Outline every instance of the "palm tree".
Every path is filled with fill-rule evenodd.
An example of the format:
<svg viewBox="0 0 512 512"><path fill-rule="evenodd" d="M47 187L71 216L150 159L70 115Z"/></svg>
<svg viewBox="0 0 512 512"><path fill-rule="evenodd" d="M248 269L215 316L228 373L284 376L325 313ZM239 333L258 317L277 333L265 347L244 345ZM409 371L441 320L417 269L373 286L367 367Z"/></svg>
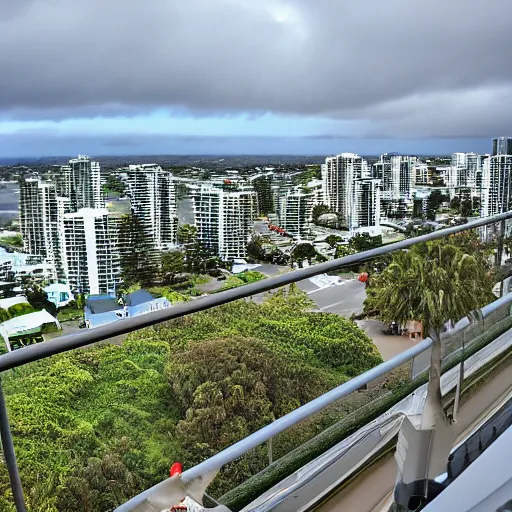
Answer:
<svg viewBox="0 0 512 512"><path fill-rule="evenodd" d="M422 427L427 428L435 425L436 417L445 419L442 407L440 382L442 353L441 332L447 321L455 322L486 304L492 301L492 278L489 270L488 261L483 253L467 254L458 247L445 241L437 241L415 246L408 250L394 254L392 263L379 275L375 277L372 287L371 305L380 312L381 319L388 322L394 321L403 325L409 320L422 321L423 332L428 334L433 341L431 356L427 398L422 418Z"/></svg>

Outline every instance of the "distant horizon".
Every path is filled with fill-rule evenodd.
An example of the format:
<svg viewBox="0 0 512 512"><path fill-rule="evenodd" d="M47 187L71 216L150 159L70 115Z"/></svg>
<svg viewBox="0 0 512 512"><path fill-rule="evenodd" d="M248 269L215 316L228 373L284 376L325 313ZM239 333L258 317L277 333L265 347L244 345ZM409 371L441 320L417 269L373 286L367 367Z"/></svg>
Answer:
<svg viewBox="0 0 512 512"><path fill-rule="evenodd" d="M422 153L390 151L382 153L364 153L352 151L341 151L337 153L321 154L310 154L306 153L302 154L292 153L199 153L195 154L191 153L154 153L140 154L136 153L100 154L96 154L85 152L64 154L33 156L0 156L0 165L16 163L32 163L42 161L61 160L66 161L73 158L76 158L79 154L88 156L93 159L119 159L126 158L133 159L156 158L160 159L165 158L204 159L213 159L240 158L247 157L253 159L275 158L289 158L293 160L302 159L319 159L324 160L328 157L343 153L355 153L364 158L378 157L385 153L393 153L398 155L423 157L446 158L451 157L452 153Z"/></svg>

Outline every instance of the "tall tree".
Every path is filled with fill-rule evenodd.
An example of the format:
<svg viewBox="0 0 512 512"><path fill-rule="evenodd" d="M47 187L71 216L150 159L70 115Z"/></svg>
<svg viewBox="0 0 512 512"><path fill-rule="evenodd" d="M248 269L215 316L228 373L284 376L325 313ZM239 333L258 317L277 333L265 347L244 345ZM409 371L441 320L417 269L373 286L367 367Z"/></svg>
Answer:
<svg viewBox="0 0 512 512"><path fill-rule="evenodd" d="M328 206L324 204L318 204L313 207L312 214L312 219L315 224L317 222L319 217L324 214L329 213L330 211Z"/></svg>
<svg viewBox="0 0 512 512"><path fill-rule="evenodd" d="M471 215L473 210L472 206L472 202L470 199L466 199L461 202L460 208L460 212L461 216L466 217L470 216Z"/></svg>
<svg viewBox="0 0 512 512"><path fill-rule="evenodd" d="M311 265L313 259L315 259L317 255L317 251L311 243L303 242L305 243L299 243L292 249L291 253L291 257L292 261L297 261L299 268L303 268L303 263L306 259Z"/></svg>
<svg viewBox="0 0 512 512"><path fill-rule="evenodd" d="M137 217L133 215L125 215L121 221L119 231L119 236L121 248L121 267L124 286L129 286L135 283L139 283L143 286L149 286L154 282L159 273L158 257L158 253L153 247L153 241L146 236L143 226Z"/></svg>
<svg viewBox="0 0 512 512"><path fill-rule="evenodd" d="M330 247L335 249L338 244L338 243L342 241L342 238L339 236L332 234L328 236L327 236L324 241L329 244Z"/></svg>
<svg viewBox="0 0 512 512"><path fill-rule="evenodd" d="M161 265L163 278L168 282L172 282L176 275L184 271L184 256L182 252L177 250L163 253L161 259Z"/></svg>
<svg viewBox="0 0 512 512"><path fill-rule="evenodd" d="M195 226L185 224L179 227L177 236L178 242L183 248L185 263L185 269L191 273L206 273L221 266L225 266L216 253L198 240L197 229Z"/></svg>
<svg viewBox="0 0 512 512"><path fill-rule="evenodd" d="M357 233L351 238L349 243L352 248L357 252L367 251L368 250L382 246L383 242L381 235L376 236L372 236L368 233L361 232L363 233Z"/></svg>
<svg viewBox="0 0 512 512"><path fill-rule="evenodd" d="M450 201L450 208L459 211L461 203L460 197L456 196Z"/></svg>
<svg viewBox="0 0 512 512"><path fill-rule="evenodd" d="M492 289L493 284L486 254L477 252L469 255L455 245L442 240L414 246L409 250L395 253L391 264L379 275L374 278L370 295L365 307L370 310L377 310L383 320L389 322L394 321L403 325L409 320L421 321L424 333L429 334L433 341L431 356L427 403L424 410L425 422L435 421L435 417L442 417L440 380L441 372L441 331L447 321L456 321L493 300Z"/></svg>
<svg viewBox="0 0 512 512"><path fill-rule="evenodd" d="M23 295L27 298L27 300L34 310L39 311L44 309L48 312L53 316L57 316L57 307L53 302L49 301L46 293L42 287L38 284L33 281L28 281L22 286L23 291Z"/></svg>

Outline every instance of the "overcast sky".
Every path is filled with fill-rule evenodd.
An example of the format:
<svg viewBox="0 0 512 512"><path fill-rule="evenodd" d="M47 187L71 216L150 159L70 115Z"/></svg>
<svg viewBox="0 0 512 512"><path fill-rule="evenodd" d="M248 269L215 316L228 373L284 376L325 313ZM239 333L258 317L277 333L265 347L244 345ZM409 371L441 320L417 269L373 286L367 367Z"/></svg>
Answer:
<svg viewBox="0 0 512 512"><path fill-rule="evenodd" d="M324 154L351 151L367 154L386 151L441 153L456 151L490 151L490 137L512 134L512 86L510 0L159 0L0 0L0 156L37 156L85 152L93 155L112 154L267 153Z"/></svg>

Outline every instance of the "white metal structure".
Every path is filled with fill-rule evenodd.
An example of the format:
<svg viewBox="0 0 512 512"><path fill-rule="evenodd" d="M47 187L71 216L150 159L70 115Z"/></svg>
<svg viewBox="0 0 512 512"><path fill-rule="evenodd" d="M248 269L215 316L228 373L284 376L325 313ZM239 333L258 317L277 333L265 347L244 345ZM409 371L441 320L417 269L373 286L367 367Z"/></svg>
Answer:
<svg viewBox="0 0 512 512"><path fill-rule="evenodd" d="M439 512L443 511L464 512L498 512L499 508L512 499L512 466L510 462L510 455L512 448L512 427L509 427L493 444L436 498L424 508L424 512Z"/></svg>

